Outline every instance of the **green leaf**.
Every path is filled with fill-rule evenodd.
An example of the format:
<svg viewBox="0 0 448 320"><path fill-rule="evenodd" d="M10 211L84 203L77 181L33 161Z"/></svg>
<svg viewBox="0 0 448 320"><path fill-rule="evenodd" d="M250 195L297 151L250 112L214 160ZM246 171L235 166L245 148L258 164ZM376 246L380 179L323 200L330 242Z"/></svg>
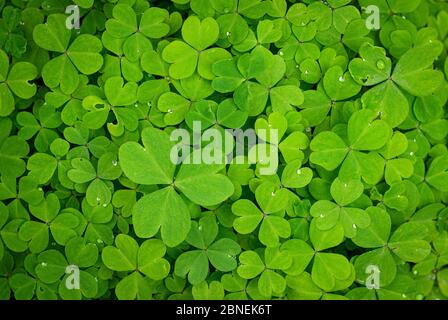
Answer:
<svg viewBox="0 0 448 320"><path fill-rule="evenodd" d="M386 55L386 51L381 47L376 47L367 42L365 45L361 46L359 53L361 58L355 58L350 62L349 67L350 72L356 82L365 86L370 86L378 84L388 79L391 73L391 68L392 64L390 59Z"/></svg>
<svg viewBox="0 0 448 320"><path fill-rule="evenodd" d="M431 251L431 247L428 242L422 239L427 237L428 233L427 229L423 226L417 224L409 222L401 225L392 235L389 242L389 246L393 252L405 261L418 262L424 259Z"/></svg>
<svg viewBox="0 0 448 320"><path fill-rule="evenodd" d="M224 238L217 241L207 248L207 254L212 265L218 270L223 272L227 272L236 269L237 265L236 257L241 251L240 246L234 241L230 239Z"/></svg>
<svg viewBox="0 0 448 320"><path fill-rule="evenodd" d="M315 250L320 251L339 245L343 241L344 237L344 230L342 226L338 224L332 228L328 230L324 231L320 230L316 227L316 221L312 220L310 227L310 238Z"/></svg>
<svg viewBox="0 0 448 320"><path fill-rule="evenodd" d="M188 198L195 203L204 206L210 206L218 204L222 202L232 195L234 191L234 187L230 180L224 175L218 172L224 168L223 165L215 164L187 164L183 163L176 177L175 186Z"/></svg>
<svg viewBox="0 0 448 320"><path fill-rule="evenodd" d="M295 275L300 275L306 268L311 260L314 256L314 250L305 242L301 240L297 239L292 239L283 243L281 247L281 251L286 251L288 255L292 258L292 262L291 266L287 269L285 271L286 274L294 276Z"/></svg>
<svg viewBox="0 0 448 320"><path fill-rule="evenodd" d="M282 183L285 187L290 188L302 188L308 185L311 181L313 177L313 171L307 167L301 168L301 161L297 160L286 165L286 166L282 173Z"/></svg>
<svg viewBox="0 0 448 320"><path fill-rule="evenodd" d="M27 169L30 170L29 175L36 179L39 184L45 184L50 180L54 173L57 167L57 160L53 157L47 154L43 153L36 153L31 156L28 161L27 165Z"/></svg>
<svg viewBox="0 0 448 320"><path fill-rule="evenodd" d="M33 38L37 45L46 50L55 52L64 53L68 47L71 35L69 30L66 27L66 16L62 14L53 14L48 16L46 24L39 24L34 28L33 33Z"/></svg>
<svg viewBox="0 0 448 320"><path fill-rule="evenodd" d="M430 185L439 190L445 193L448 189L447 179L448 177L448 155L444 155L435 158L432 162L427 172L426 179Z"/></svg>
<svg viewBox="0 0 448 320"><path fill-rule="evenodd" d="M173 187L168 187L149 194L140 199L133 208L133 222L136 234L142 238L149 238L154 236L160 229L163 241L167 245L171 247L176 246L185 240L190 229L190 213L184 201L176 192Z"/></svg>
<svg viewBox="0 0 448 320"><path fill-rule="evenodd" d="M364 284L367 277L371 275L368 268L370 266L376 266L380 272L379 280L379 284L380 288L388 286L396 277L397 269L396 263L389 249L382 247L362 254L355 260L355 264L356 274L357 280Z"/></svg>
<svg viewBox="0 0 448 320"><path fill-rule="evenodd" d="M89 75L93 74L98 71L102 67L103 63L103 58L100 53L103 49L101 41L97 38L93 36L85 34L87 35L81 35L76 38L70 46L66 53L67 55L79 71L80 71L84 74Z"/></svg>
<svg viewBox="0 0 448 320"><path fill-rule="evenodd" d="M17 96L24 99L29 99L33 97L37 92L37 88L35 84L31 84L30 81L34 80L38 74L38 70L33 64L26 62L20 62L13 65L8 75L7 83L12 92Z"/></svg>
<svg viewBox="0 0 448 320"><path fill-rule="evenodd" d="M19 238L24 241L28 242L28 247L32 253L39 253L43 251L47 248L49 240L49 232L48 227L44 224L38 222L32 221L26 221L21 227L19 233Z"/></svg>
<svg viewBox="0 0 448 320"><path fill-rule="evenodd" d="M148 8L143 14L140 22L140 26L139 30L149 38L159 39L167 35L170 31L170 26L166 23L169 17L169 13L167 10L155 7Z"/></svg>
<svg viewBox="0 0 448 320"><path fill-rule="evenodd" d="M326 131L318 134L315 138L311 141L310 148L312 152L310 156L310 161L313 163L321 166L327 170L333 170L337 168L341 163L347 155L348 149L344 141L336 134L330 131Z"/></svg>
<svg viewBox="0 0 448 320"><path fill-rule="evenodd" d="M155 184L169 184L173 182L175 166L170 159L170 153L171 149L174 145L170 140L167 134L155 128L145 128L142 132L142 140L143 146L135 142L127 142L122 145L119 150L119 159L120 165L125 175L135 183L150 185Z"/></svg>
<svg viewBox="0 0 448 320"><path fill-rule="evenodd" d="M190 77L195 72L199 56L197 51L190 46L184 42L176 40L170 43L163 51L162 56L165 61L171 64L169 68L169 74L172 78L177 79L182 79Z"/></svg>
<svg viewBox="0 0 448 320"><path fill-rule="evenodd" d="M199 284L195 285L192 290L193 297L197 300L222 300L224 297L224 291L223 286L220 282L216 281L212 281L209 286L206 281L204 281Z"/></svg>
<svg viewBox="0 0 448 320"><path fill-rule="evenodd" d="M29 147L25 140L17 136L11 136L6 138L3 142L0 147L0 160L2 164L0 167L0 172L2 176L19 177L24 173L25 169L25 163L22 159L29 153Z"/></svg>
<svg viewBox="0 0 448 320"><path fill-rule="evenodd" d="M170 270L170 265L168 261L162 257L166 254L166 248L162 241L157 239L148 240L143 242L138 251L138 269L144 274L152 279L156 280L160 280L165 278L168 274Z"/></svg>
<svg viewBox="0 0 448 320"><path fill-rule="evenodd" d="M340 66L332 66L326 73L323 80L325 90L330 98L337 101L341 100L345 100L354 96L360 92L361 86L356 83L353 79L349 72L344 72Z"/></svg>
<svg viewBox="0 0 448 320"><path fill-rule="evenodd" d="M108 246L103 249L102 254L102 259L105 265L110 269L116 271L131 271L137 269L137 264L138 254L139 248L137 242L131 237L127 235L123 234L119 234L115 239L115 246Z"/></svg>
<svg viewBox="0 0 448 320"><path fill-rule="evenodd" d="M437 42L423 46L416 47L406 52L399 60L392 75L392 80L398 84L401 87L413 95L418 96L427 96L434 92L442 83L444 77L442 72L430 69L427 69L432 65L435 58L439 55L442 48L441 44Z"/></svg>
<svg viewBox="0 0 448 320"><path fill-rule="evenodd" d="M210 17L206 18L201 21L198 17L194 16L189 16L184 22L182 29L182 36L184 40L194 48L199 51L201 51L209 47L215 43L218 39L219 33L219 27L218 23L214 19Z"/></svg>
<svg viewBox="0 0 448 320"><path fill-rule="evenodd" d="M360 180L355 179L347 181L343 181L339 178L336 178L331 185L330 191L333 198L339 206L345 206L351 203L360 197L364 190L364 186Z"/></svg>
<svg viewBox="0 0 448 320"><path fill-rule="evenodd" d="M78 183L83 183L88 182L96 178L96 170L88 160L84 158L76 158L71 161L71 166L74 168L67 172L67 175L73 182Z"/></svg>
<svg viewBox="0 0 448 320"><path fill-rule="evenodd" d="M239 276L245 279L252 279L262 273L265 268L264 264L260 257L256 252L252 251L244 251L239 257L240 265L237 270Z"/></svg>
<svg viewBox="0 0 448 320"><path fill-rule="evenodd" d="M150 299L152 294L152 290L151 285L148 278L143 277L139 272L134 272L128 276L124 278L116 285L115 290L116 295L119 300L134 300L132 299L146 300Z"/></svg>
<svg viewBox="0 0 448 320"><path fill-rule="evenodd" d="M381 120L375 120L377 116L374 112L368 109L364 109L354 113L350 119L348 125L348 138L350 142L350 146L354 149L359 150L375 150L383 147L392 135L392 130L386 122Z"/></svg>
<svg viewBox="0 0 448 320"><path fill-rule="evenodd" d="M56 250L50 250L40 253L37 259L37 265L35 271L39 279L46 284L50 284L55 282L59 280L65 272L66 266L68 265L66 260L60 252Z"/></svg>
<svg viewBox="0 0 448 320"><path fill-rule="evenodd" d="M353 238L353 242L359 246L365 248L375 248L383 246L387 243L390 234L391 226L391 220L389 214L385 210L378 207L370 207L365 210L369 215L371 223L367 228L358 230L357 235Z"/></svg>
<svg viewBox="0 0 448 320"><path fill-rule="evenodd" d="M209 265L207 256L205 252L200 250L195 250L193 251L188 251L181 254L176 260L174 272L177 276L184 277L188 274L188 280L191 284L195 285L200 283L205 280L208 274L209 270Z"/></svg>
<svg viewBox="0 0 448 320"><path fill-rule="evenodd" d="M335 286L337 280L344 280L350 277L352 267L348 260L343 256L339 254L329 253L316 253L311 274L313 282L323 289L327 291L331 291Z"/></svg>
<svg viewBox="0 0 448 320"><path fill-rule="evenodd" d="M113 15L114 19L110 19L106 21L106 29L113 37L118 38L125 38L137 31L137 20L136 15L133 9L129 6L125 4L117 4L113 9Z"/></svg>
<svg viewBox="0 0 448 320"><path fill-rule="evenodd" d="M407 99L399 88L390 80L387 81L367 91L362 97L362 102L364 107L373 111L377 114L392 127L395 127L401 124L405 120L409 113L409 104Z"/></svg>
<svg viewBox="0 0 448 320"><path fill-rule="evenodd" d="M241 199L237 201L232 205L232 212L238 217L233 221L233 226L238 233L243 234L248 234L254 231L259 224L263 220L263 215L261 211L250 201L246 199Z"/></svg>

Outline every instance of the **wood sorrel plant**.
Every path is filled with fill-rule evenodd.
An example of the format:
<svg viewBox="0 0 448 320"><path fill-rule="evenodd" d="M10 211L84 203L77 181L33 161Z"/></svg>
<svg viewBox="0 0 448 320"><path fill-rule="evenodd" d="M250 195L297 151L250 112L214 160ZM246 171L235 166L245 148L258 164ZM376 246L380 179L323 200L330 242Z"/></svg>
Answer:
<svg viewBox="0 0 448 320"><path fill-rule="evenodd" d="M431 0L161 0L34 0L0 1L0 299L448 299L448 121L447 117L448 83L448 2Z"/></svg>

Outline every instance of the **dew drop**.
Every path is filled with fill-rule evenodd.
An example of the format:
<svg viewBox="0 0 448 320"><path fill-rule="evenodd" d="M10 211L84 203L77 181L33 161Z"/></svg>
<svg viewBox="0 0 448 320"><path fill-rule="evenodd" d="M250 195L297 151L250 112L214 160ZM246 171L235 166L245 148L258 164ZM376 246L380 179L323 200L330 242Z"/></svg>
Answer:
<svg viewBox="0 0 448 320"><path fill-rule="evenodd" d="M103 203L103 207L107 207L107 206L106 202L104 205Z"/></svg>
<svg viewBox="0 0 448 320"><path fill-rule="evenodd" d="M99 198L98 196L96 199L97 202L100 202L101 200L100 196Z"/></svg>
<svg viewBox="0 0 448 320"><path fill-rule="evenodd" d="M138 107L138 104L136 103L135 102L134 107Z"/></svg>
<svg viewBox="0 0 448 320"><path fill-rule="evenodd" d="M40 186L38 189L39 191L43 191L43 190Z"/></svg>
<svg viewBox="0 0 448 320"><path fill-rule="evenodd" d="M344 82L345 80L346 79L342 76L340 76L339 79L340 82Z"/></svg>
<svg viewBox="0 0 448 320"><path fill-rule="evenodd" d="M20 21L20 25L24 25L24 22L22 21Z"/></svg>
<svg viewBox="0 0 448 320"><path fill-rule="evenodd" d="M97 243L101 243L100 244L104 242L100 239L97 239Z"/></svg>
<svg viewBox="0 0 448 320"><path fill-rule="evenodd" d="M400 17L403 19L406 19L406 17L404 16Z"/></svg>
<svg viewBox="0 0 448 320"><path fill-rule="evenodd" d="M170 115L171 113L172 115L173 111L172 109L168 109L167 111Z"/></svg>
<svg viewBox="0 0 448 320"><path fill-rule="evenodd" d="M322 214L320 214L319 217L322 218L325 216Z"/></svg>
<svg viewBox="0 0 448 320"><path fill-rule="evenodd" d="M299 65L294 66L298 69L299 67Z"/></svg>
<svg viewBox="0 0 448 320"><path fill-rule="evenodd" d="M307 70L306 69L304 73L306 74L309 74L309 71Z"/></svg>
<svg viewBox="0 0 448 320"><path fill-rule="evenodd" d="M43 262L41 263L42 267L46 267L47 265L47 263L45 262Z"/></svg>
<svg viewBox="0 0 448 320"><path fill-rule="evenodd" d="M299 175L302 173L301 169L299 169L295 172Z"/></svg>
<svg viewBox="0 0 448 320"><path fill-rule="evenodd" d="M346 183L344 183L344 187L347 188L348 186L348 184Z"/></svg>
<svg viewBox="0 0 448 320"><path fill-rule="evenodd" d="M275 196L275 192L273 192L272 191L271 196Z"/></svg>
<svg viewBox="0 0 448 320"><path fill-rule="evenodd" d="M147 102L147 106L151 106L151 102Z"/></svg>
<svg viewBox="0 0 448 320"><path fill-rule="evenodd" d="M280 56L284 56L284 53L281 51L279 51L279 54Z"/></svg>
<svg viewBox="0 0 448 320"><path fill-rule="evenodd" d="M232 33L229 31L227 31L226 34L227 37L231 36Z"/></svg>
<svg viewBox="0 0 448 320"><path fill-rule="evenodd" d="M384 61L380 59L380 61L379 59L376 63L377 68L381 70L383 70L385 67L385 63Z"/></svg>
<svg viewBox="0 0 448 320"><path fill-rule="evenodd" d="M97 281L98 283L98 278L97 277L94 278L96 283Z"/></svg>
<svg viewBox="0 0 448 320"><path fill-rule="evenodd" d="M118 161L114 160L113 159L112 164L113 166L117 166L118 165Z"/></svg>
<svg viewBox="0 0 448 320"><path fill-rule="evenodd" d="M355 229L357 229L357 226L354 224L352 224L352 227Z"/></svg>
<svg viewBox="0 0 448 320"><path fill-rule="evenodd" d="M307 131L305 132L311 132L311 128L309 127L308 126L305 130Z"/></svg>
<svg viewBox="0 0 448 320"><path fill-rule="evenodd" d="M417 275L418 273L417 269L416 271L415 269L413 272L414 275Z"/></svg>
<svg viewBox="0 0 448 320"><path fill-rule="evenodd" d="M201 231L202 229L202 225L199 225L198 230Z"/></svg>
<svg viewBox="0 0 448 320"><path fill-rule="evenodd" d="M403 293L401 296L404 298L407 298L407 295Z"/></svg>
<svg viewBox="0 0 448 320"><path fill-rule="evenodd" d="M414 156L414 152L411 151L409 154L410 156Z"/></svg>
<svg viewBox="0 0 448 320"><path fill-rule="evenodd" d="M306 23L302 21L301 25L304 26L306 25Z"/></svg>

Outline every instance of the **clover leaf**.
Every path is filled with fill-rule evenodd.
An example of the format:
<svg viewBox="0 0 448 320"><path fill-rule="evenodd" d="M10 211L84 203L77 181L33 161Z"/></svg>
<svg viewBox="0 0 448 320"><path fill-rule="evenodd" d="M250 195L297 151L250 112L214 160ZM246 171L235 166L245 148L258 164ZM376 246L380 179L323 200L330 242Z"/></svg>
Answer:
<svg viewBox="0 0 448 320"><path fill-rule="evenodd" d="M86 34L80 35L71 42L71 32L65 27L66 17L61 14L55 14L48 16L47 23L37 25L33 31L33 38L37 45L43 49L62 54L46 63L42 70L42 76L46 84L51 88L59 87L65 93L69 94L75 92L80 80L78 69L81 73L89 75L98 71L103 66L103 57L99 53L102 49L102 45L100 40L94 36Z"/></svg>

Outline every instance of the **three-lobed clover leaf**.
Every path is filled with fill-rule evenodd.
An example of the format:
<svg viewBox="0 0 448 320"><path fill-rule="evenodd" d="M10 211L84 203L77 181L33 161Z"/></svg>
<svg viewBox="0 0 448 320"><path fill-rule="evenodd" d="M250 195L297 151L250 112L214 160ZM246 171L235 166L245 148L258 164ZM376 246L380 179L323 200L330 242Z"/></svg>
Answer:
<svg viewBox="0 0 448 320"><path fill-rule="evenodd" d="M188 280L191 284L196 285L202 283L206 278L209 273L209 263L218 270L224 272L229 272L237 268L236 256L240 253L241 249L239 245L231 239L227 238L216 239L218 232L218 226L213 216L205 216L199 220L199 222L192 221L190 231L186 239L186 242L198 249L196 249L182 253L176 260L174 272L177 276L184 277L188 274Z"/></svg>
<svg viewBox="0 0 448 320"><path fill-rule="evenodd" d="M84 74L89 75L93 74L99 70L103 64L103 57L100 53L103 47L101 41L96 37L92 35L86 34L79 35L71 42L72 32L66 28L66 16L59 14L51 14L48 18L46 23L37 25L33 31L33 39L40 48L61 54L45 64L42 70L42 76L46 85L51 88L55 88L59 87L64 93L69 94L73 93L76 89L80 81L80 77L78 71Z"/></svg>
<svg viewBox="0 0 448 320"><path fill-rule="evenodd" d="M220 164L182 164L176 176L175 171L176 166L170 157L172 151L175 146L166 132L153 128L147 128L142 131L143 147L135 142L128 142L122 145L119 150L119 161L125 175L133 182L146 185L167 185L169 186L146 195L137 202L133 212L133 219L137 236L145 238L153 237L161 229L162 238L168 246L175 246L185 240L190 229L190 215L186 199L182 198L178 191L194 203L204 206L212 206L221 203L233 194L234 189L233 185L227 177L219 173L225 166Z"/></svg>
<svg viewBox="0 0 448 320"><path fill-rule="evenodd" d="M10 67L10 63L9 58L3 50L0 50L0 116L5 117L9 115L14 111L16 100L13 96L16 96L22 99L30 99L37 93L37 85L29 83L37 77L38 73L36 66L28 62L17 62Z"/></svg>
<svg viewBox="0 0 448 320"><path fill-rule="evenodd" d="M182 28L182 36L184 41L176 40L166 46L162 53L163 59L170 64L169 71L169 75L175 79L181 79L191 77L196 70L200 76L206 79L213 79L214 75L211 69L214 62L220 60L230 58L230 54L225 50L221 48L208 48L214 44L218 39L219 33L219 26L215 19L208 17L202 20L195 16L191 16L184 21Z"/></svg>

